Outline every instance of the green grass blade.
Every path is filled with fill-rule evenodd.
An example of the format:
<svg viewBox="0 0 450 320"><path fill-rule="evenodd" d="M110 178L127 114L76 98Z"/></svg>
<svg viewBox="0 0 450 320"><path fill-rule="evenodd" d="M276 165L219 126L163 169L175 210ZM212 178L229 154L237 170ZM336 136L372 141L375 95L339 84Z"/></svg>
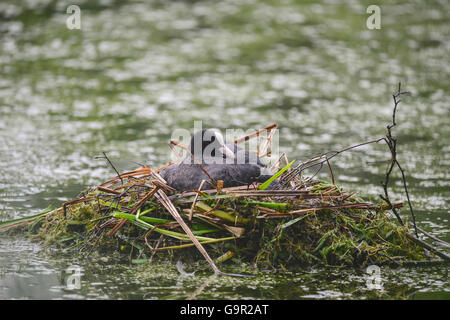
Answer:
<svg viewBox="0 0 450 320"><path fill-rule="evenodd" d="M133 222L138 226L147 230L151 229L158 233L184 241L191 241L189 237L185 234L156 227L144 221L142 218L155 219L157 218L142 217L136 220L136 216L120 212L116 212L112 215L117 218L124 218ZM215 240L214 238L195 236L200 241L208 241ZM164 220L163 218L158 220ZM173 222L170 219L169 222Z"/></svg>
<svg viewBox="0 0 450 320"><path fill-rule="evenodd" d="M203 202L196 202L195 206L203 211L208 212L206 211L211 211L210 214L224 220L235 223L236 222L244 224L248 224L249 220L250 219L244 218L234 213L230 213L220 210L212 210L212 208Z"/></svg>
<svg viewBox="0 0 450 320"><path fill-rule="evenodd" d="M189 244L184 244L175 246L165 247L159 248L158 251L169 250L180 249L194 246L193 242ZM209 241L203 241L199 243L203 244L209 244L237 239L234 237L227 237L225 238L214 239Z"/></svg>
<svg viewBox="0 0 450 320"><path fill-rule="evenodd" d="M274 175L258 187L258 190L264 190L276 179L288 169L295 161L296 160L293 160Z"/></svg>
<svg viewBox="0 0 450 320"><path fill-rule="evenodd" d="M241 201L248 204L257 205L277 210L285 211L287 209L288 205L288 203L274 203L270 202L254 201Z"/></svg>
<svg viewBox="0 0 450 320"><path fill-rule="evenodd" d="M46 211L33 215L16 219L5 221L0 222L0 230L5 229L16 224L28 222L31 222L43 215L49 212L54 211L52 210L46 210Z"/></svg>
<svg viewBox="0 0 450 320"><path fill-rule="evenodd" d="M160 224L173 222L175 220L172 220L157 218L152 217L140 216L139 219L144 221L148 223ZM113 214L114 217L124 218L130 220L135 220L136 217L137 216L118 211L115 211Z"/></svg>
<svg viewBox="0 0 450 320"><path fill-rule="evenodd" d="M289 227L294 224L302 220L311 214L307 214L307 215L302 216L295 219L291 220L287 222L282 225L280 225L280 229L283 229Z"/></svg>

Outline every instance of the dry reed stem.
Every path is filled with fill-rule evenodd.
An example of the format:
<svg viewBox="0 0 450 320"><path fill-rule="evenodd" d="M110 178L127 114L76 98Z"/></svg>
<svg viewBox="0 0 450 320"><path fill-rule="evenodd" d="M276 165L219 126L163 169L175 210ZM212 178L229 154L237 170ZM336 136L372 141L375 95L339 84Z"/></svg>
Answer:
<svg viewBox="0 0 450 320"><path fill-rule="evenodd" d="M203 179L198 189L199 192L197 192L194 198L194 200L190 209L188 220L191 221L192 221L192 217L195 206L196 203L201 190L202 189L204 184L207 181Z"/></svg>
<svg viewBox="0 0 450 320"><path fill-rule="evenodd" d="M200 252L205 258L210 265L216 275L221 273L208 254L201 244L184 221L173 204L167 196L161 189L156 194L157 198L175 219L179 224Z"/></svg>
<svg viewBox="0 0 450 320"><path fill-rule="evenodd" d="M253 137L258 136L262 133L276 128L277 126L277 124L273 124L261 129L256 131L246 136L239 138L235 140L234 141L235 144L245 141L246 141Z"/></svg>

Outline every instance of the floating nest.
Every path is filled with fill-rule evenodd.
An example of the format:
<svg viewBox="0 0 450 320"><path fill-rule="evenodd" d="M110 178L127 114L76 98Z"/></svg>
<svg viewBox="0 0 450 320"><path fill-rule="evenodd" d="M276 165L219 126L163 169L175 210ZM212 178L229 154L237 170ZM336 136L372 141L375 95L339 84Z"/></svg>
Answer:
<svg viewBox="0 0 450 320"><path fill-rule="evenodd" d="M178 193L166 184L156 171L146 166L134 171L125 173L97 187L84 191L77 199L65 203L63 207L28 218L16 220L2 226L3 229L26 224L32 239L87 255L94 251L104 254L115 251L124 252L135 260L152 259L170 259L199 260L201 256L194 243L176 217L176 213L208 253L220 261L231 258L235 261L250 263L263 268L291 269L316 265L351 266L362 267L367 265L403 261L422 260L426 257L423 248L408 238L409 230L390 217L388 205L370 203L336 185L312 179L303 179L292 170L287 170L278 178L284 188L280 190L264 190L261 184L229 188L218 188L202 191Z"/></svg>
<svg viewBox="0 0 450 320"><path fill-rule="evenodd" d="M409 93L401 91L401 83L394 95L393 123L387 126L387 136L378 139L361 143L341 150L328 152L292 167L283 153L276 163L277 167L285 159L286 165L265 183L224 189L222 181L211 181L212 190L202 190L203 183L193 192L178 193L166 183L158 173L170 164L156 170L146 166L119 175L99 186L85 191L77 199L67 202L60 208L28 217L0 223L0 231L26 225L32 239L88 255L94 251L106 253L118 251L125 252L136 261L145 261L157 258L168 259L198 260L204 257L216 273L220 272L215 264L230 259L240 262L250 263L262 268L293 269L316 265L349 266L362 267L373 264L394 264L399 265L450 262L450 256L445 252L418 238L418 230L443 248L450 248L450 244L431 235L417 227L407 190L404 172L396 157L397 140L391 135L391 130L395 125L395 113L400 102L399 97ZM356 195L337 186L329 160L344 151L383 141L388 145L392 158L383 183L384 195L380 195L383 203L376 204L365 201ZM395 165L401 172L415 232L414 236L397 212L402 203L392 203L389 198L388 189L389 178ZM238 144L254 137L262 138L262 133L268 133L266 141L258 152L258 156L269 155L271 138L277 125L274 124L234 141ZM321 169L323 165L328 165L332 183L317 181L314 177L304 178L302 174L303 170L314 167ZM273 179L278 179L278 190L267 190ZM169 145L172 149L176 146L189 150L185 145L172 141ZM431 260L434 255L442 260ZM105 159L114 167L105 154ZM215 263L210 256L216 257Z"/></svg>

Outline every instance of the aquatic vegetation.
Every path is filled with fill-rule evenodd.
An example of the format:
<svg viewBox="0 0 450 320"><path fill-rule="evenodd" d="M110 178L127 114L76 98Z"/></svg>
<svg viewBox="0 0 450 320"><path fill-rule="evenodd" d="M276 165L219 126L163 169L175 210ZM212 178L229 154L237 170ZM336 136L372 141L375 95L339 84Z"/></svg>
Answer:
<svg viewBox="0 0 450 320"><path fill-rule="evenodd" d="M221 273L210 255L214 254L220 262L231 259L266 268L294 269L313 265L361 267L374 264L398 264L421 261L429 257L424 248L435 254L446 262L450 260L447 254L412 235L408 227L399 216L397 209L403 207L403 203L392 203L387 190L389 177L395 163L403 171L396 157L396 140L391 135L391 129L395 124L395 113L398 103L394 94L395 105L392 125L388 126L388 136L320 155L291 167L295 161L288 162L285 155L281 155L277 164L279 168L284 157L286 165L265 182L236 187L223 188L223 181L216 181L209 175L215 189L203 190L204 180L196 190L179 193L169 185L158 173L173 162L155 170L147 166L142 166L136 170L120 174L106 155L104 157L118 175L97 187L85 191L76 199L65 203L61 208L28 217L0 223L0 231L26 225L32 239L41 241L46 245L54 245L88 255L94 250L109 251L119 250L124 251L137 261L153 257L170 258L197 259L199 251L216 273ZM392 154L392 164L386 174L386 179L383 184L384 196L379 196L384 202L376 204L365 201L353 193L344 190L337 185L329 160L341 153L357 147L382 140L386 142ZM302 176L303 169L321 166L328 165L332 182L328 183L315 178ZM415 218L408 198L415 233L418 234ZM276 178L278 182L277 189L266 189ZM270 132L276 125L262 129ZM404 187L407 195L407 186L404 178ZM250 135L241 139L248 140Z"/></svg>
<svg viewBox="0 0 450 320"><path fill-rule="evenodd" d="M386 214L387 205L369 203L333 184L311 179L297 178L289 181L295 181L295 188L290 184L287 190L258 190L257 185L201 191L195 198L195 192L181 194L172 192L168 198L189 226L195 236L211 255L218 257L230 251L232 259L255 264L260 267L293 268L315 265L363 266L370 264L397 261L422 260L426 257L422 248L405 237L409 232L408 227L399 225ZM9 223L2 228L30 222L29 233L31 238L53 246L88 254L93 250L109 251L120 250L135 258L149 258L156 254L161 258L182 257L186 259L198 258L194 245L190 239L160 201L149 195L157 195L157 191L169 194L168 187L158 179L157 171L144 167L132 172L124 173L97 188L88 190L79 198L58 209ZM194 210L190 221L189 216L192 205Z"/></svg>
<svg viewBox="0 0 450 320"><path fill-rule="evenodd" d="M196 190L178 193L158 174L174 162L155 170L147 166L142 166L136 170L120 174L104 152L104 157L118 175L95 188L88 190L76 199L65 203L62 208L30 217L0 223L0 231L27 224L33 239L41 240L46 244L57 244L67 249L75 249L88 254L93 250L120 250L128 252L138 260L149 255L150 260L157 254L172 258L182 256L186 259L195 258L195 252L200 252L216 274L221 272L209 254L214 252L220 262L232 258L259 266L286 269L315 265L350 266L360 267L375 264L392 263L397 264L421 261L428 257L424 248L435 254L445 262L450 261L450 257L444 252L419 239L403 169L397 159L397 139L391 135L391 129L396 125L395 118L399 97L408 92L402 92L400 83L394 96L393 123L387 126L388 133L385 137L361 143L336 151L327 152L291 168L295 161L288 162L287 155L281 155L276 165L280 167L283 157L286 165L266 181L246 186L223 188L223 180L216 181L206 172L214 189L203 190L204 179ZM392 158L383 183L384 195L379 195L383 202L378 204L370 203L337 186L329 159L349 150L383 140L389 148ZM396 210L404 204L391 202L388 191L389 178L395 165L401 172L415 233L414 237ZM332 182L328 183L315 179L315 175L306 178L301 174L306 168L317 167L322 168L324 164L328 165ZM265 131L270 132L276 128L274 124L235 141L244 141ZM266 189L277 178L277 189ZM171 142L171 146L187 147L177 142ZM258 157L271 151L264 147ZM388 213L389 209L397 220L392 221ZM269 133L266 145L270 144L271 135ZM202 163L195 163L204 171Z"/></svg>

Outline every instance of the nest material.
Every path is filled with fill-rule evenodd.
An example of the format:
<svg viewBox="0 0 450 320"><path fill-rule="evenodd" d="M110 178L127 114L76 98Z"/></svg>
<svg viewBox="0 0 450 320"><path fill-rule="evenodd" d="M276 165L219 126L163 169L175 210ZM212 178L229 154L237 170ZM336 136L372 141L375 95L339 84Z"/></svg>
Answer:
<svg viewBox="0 0 450 320"><path fill-rule="evenodd" d="M0 223L0 231L26 225L33 234L33 238L41 240L48 244L58 243L64 247L75 249L88 254L94 250L125 250L142 258L158 256L170 257L179 256L196 259L200 252L216 273L220 272L208 254L220 255L217 261L223 261L233 256L240 261L253 262L260 266L288 268L320 264L324 265L357 266L388 263L392 264L425 263L430 261L420 261L431 253L441 258L437 263L450 262L448 254L418 238L418 231L448 248L449 244L416 227L415 217L408 194L404 172L397 159L396 140L390 133L395 124L395 114L400 101L399 97L409 93L401 91L401 83L394 96L393 123L387 126L388 132L385 137L361 143L336 151L326 152L290 169L291 162L264 184L222 189L221 181L215 181L208 175L215 189L202 191L203 182L197 191L177 194L157 173L170 164L156 170L146 167L120 175L104 153L104 157L116 171L118 176L66 203L62 208L28 217ZM383 183L384 195L379 196L385 203L378 205L366 202L354 195L343 190L336 185L329 160L345 151L382 141L388 145L392 158ZM390 202L388 191L389 177L395 165L400 170L416 236L411 234L396 210L403 205ZM271 155L271 141L277 125L273 124L234 141L238 143L257 137L263 146L257 153L259 157ZM319 169L328 164L332 184L302 178L302 170L315 167ZM276 177L283 190L264 190ZM177 157L181 157L173 147L178 146L189 152L189 148L172 140L169 145ZM273 166L278 167L283 159L288 163L284 152ZM395 220L391 221L388 211L392 211ZM267 133L266 142L262 143L263 133Z"/></svg>
<svg viewBox="0 0 450 320"><path fill-rule="evenodd" d="M220 189L220 185L213 190L179 193L163 183L157 172L147 167L126 173L82 194L78 199L66 203L63 207L40 217L33 225L35 239L88 253L94 250L107 251L122 250L136 258L170 258L197 259L201 257L190 239L169 211L176 210L211 256L218 257L227 253L239 261L253 263L260 267L295 268L314 265L362 266L383 262L421 260L425 257L423 248L406 239L408 229L391 220L386 212L389 206L369 203L333 184L294 177L288 171L279 178L285 185L285 190L259 190L257 185Z"/></svg>

